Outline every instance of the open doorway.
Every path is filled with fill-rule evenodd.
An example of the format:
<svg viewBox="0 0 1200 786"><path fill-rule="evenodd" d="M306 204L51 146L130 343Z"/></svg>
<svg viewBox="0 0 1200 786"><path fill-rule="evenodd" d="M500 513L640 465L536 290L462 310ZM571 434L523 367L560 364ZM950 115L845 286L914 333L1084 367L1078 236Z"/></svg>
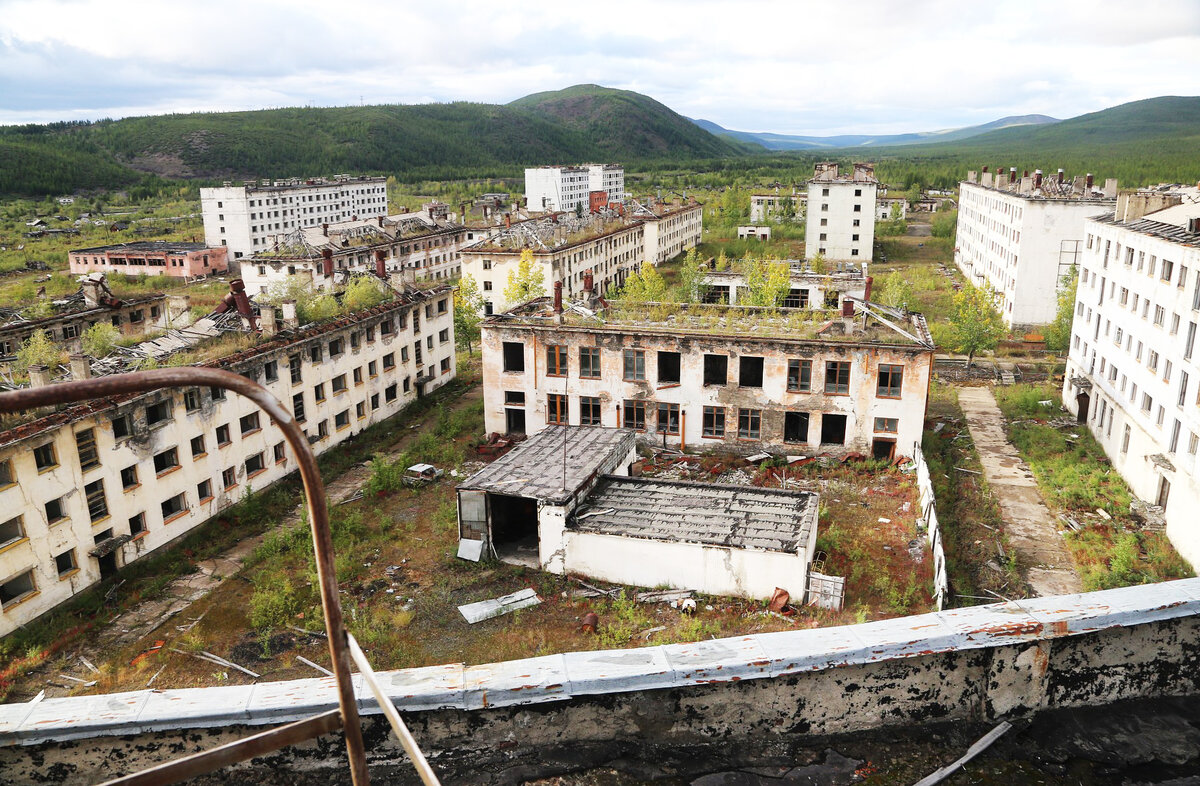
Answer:
<svg viewBox="0 0 1200 786"><path fill-rule="evenodd" d="M872 445L872 454L874 458L879 459L890 460L894 457L896 441L892 439L874 438Z"/></svg>
<svg viewBox="0 0 1200 786"><path fill-rule="evenodd" d="M116 551L113 551L98 557L98 561L101 580L107 579L117 573Z"/></svg>
<svg viewBox="0 0 1200 786"><path fill-rule="evenodd" d="M1088 418L1090 406L1090 396L1087 392L1082 392L1077 395L1077 423L1081 424L1085 424Z"/></svg>
<svg viewBox="0 0 1200 786"><path fill-rule="evenodd" d="M821 418L821 444L831 444L840 445L845 444L847 421L847 415L824 413Z"/></svg>
<svg viewBox="0 0 1200 786"><path fill-rule="evenodd" d="M526 432L526 421L524 409L510 408L505 408L506 426L506 433L513 435L524 435Z"/></svg>
<svg viewBox="0 0 1200 786"><path fill-rule="evenodd" d="M537 500L531 498L493 494L489 494L492 544L499 559L503 561L535 568L539 568Z"/></svg>
<svg viewBox="0 0 1200 786"><path fill-rule="evenodd" d="M1156 499L1156 505L1160 507L1165 511L1167 506L1170 489L1170 483L1166 477L1160 477Z"/></svg>

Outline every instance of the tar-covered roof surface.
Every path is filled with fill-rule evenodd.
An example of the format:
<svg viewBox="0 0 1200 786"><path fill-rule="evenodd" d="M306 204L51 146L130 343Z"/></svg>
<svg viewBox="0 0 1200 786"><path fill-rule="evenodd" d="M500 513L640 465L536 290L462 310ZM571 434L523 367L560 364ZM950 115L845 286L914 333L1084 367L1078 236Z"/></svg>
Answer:
<svg viewBox="0 0 1200 786"><path fill-rule="evenodd" d="M806 545L812 527L816 526L818 498L814 493L744 486L704 484L611 476L604 476L577 512L570 526L579 531L650 539L772 551L794 552Z"/></svg>
<svg viewBox="0 0 1200 786"><path fill-rule="evenodd" d="M631 430L581 426L549 426L515 447L508 453L485 467L459 485L458 489L481 490L493 493L552 501L564 501L598 472L606 461L611 461L614 454L626 455L635 445L635 435Z"/></svg>

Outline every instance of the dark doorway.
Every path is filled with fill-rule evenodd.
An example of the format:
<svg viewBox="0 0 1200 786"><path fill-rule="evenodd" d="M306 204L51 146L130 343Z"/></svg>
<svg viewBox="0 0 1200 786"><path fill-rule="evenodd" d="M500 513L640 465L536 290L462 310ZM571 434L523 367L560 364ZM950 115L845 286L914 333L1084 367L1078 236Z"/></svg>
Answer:
<svg viewBox="0 0 1200 786"><path fill-rule="evenodd" d="M1083 424L1087 422L1090 406L1090 395L1085 392L1077 394L1077 406L1078 410L1077 419L1077 423Z"/></svg>
<svg viewBox="0 0 1200 786"><path fill-rule="evenodd" d="M896 444L895 440L875 438L872 444L872 454L874 458L879 459L890 460L893 458Z"/></svg>
<svg viewBox="0 0 1200 786"><path fill-rule="evenodd" d="M1164 477L1160 477L1158 491L1155 504L1164 509L1165 510L1167 506L1170 489L1170 482Z"/></svg>
<svg viewBox="0 0 1200 786"><path fill-rule="evenodd" d="M784 424L784 441L791 443L807 443L810 417L808 412L786 412Z"/></svg>
<svg viewBox="0 0 1200 786"><path fill-rule="evenodd" d="M526 422L524 409L505 408L506 424L506 433L513 435L522 435L526 433Z"/></svg>
<svg viewBox="0 0 1200 786"><path fill-rule="evenodd" d="M846 430L847 424L847 416L836 414L823 414L821 420L821 444L836 444L840 445L845 443Z"/></svg>
<svg viewBox="0 0 1200 786"><path fill-rule="evenodd" d="M114 551L97 558L99 565L101 580L107 579L117 573L116 552Z"/></svg>
<svg viewBox="0 0 1200 786"><path fill-rule="evenodd" d="M492 545L501 560L539 567L538 552L538 520L536 499L504 495L489 494Z"/></svg>

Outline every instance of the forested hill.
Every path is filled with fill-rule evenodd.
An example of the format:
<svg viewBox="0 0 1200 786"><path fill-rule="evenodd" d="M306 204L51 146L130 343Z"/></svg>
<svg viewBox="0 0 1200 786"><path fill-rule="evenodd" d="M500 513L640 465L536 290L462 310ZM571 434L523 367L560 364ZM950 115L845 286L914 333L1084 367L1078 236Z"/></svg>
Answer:
<svg viewBox="0 0 1200 786"><path fill-rule="evenodd" d="M225 113L204 113L141 117L94 123L0 128L0 194L62 194L82 188L128 185L148 173L164 177L224 178L281 177L340 172L409 174L415 169L428 179L457 176L466 171L487 174L489 168L589 161L708 158L741 154L746 147L699 129L660 103L639 94L581 85L558 93L544 93L507 105L468 103L284 109Z"/></svg>

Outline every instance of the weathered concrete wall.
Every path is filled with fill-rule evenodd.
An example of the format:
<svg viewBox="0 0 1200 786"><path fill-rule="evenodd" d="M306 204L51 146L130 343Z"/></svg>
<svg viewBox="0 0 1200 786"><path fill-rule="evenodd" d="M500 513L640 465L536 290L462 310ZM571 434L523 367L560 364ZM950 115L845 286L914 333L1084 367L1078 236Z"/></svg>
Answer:
<svg viewBox="0 0 1200 786"><path fill-rule="evenodd" d="M572 653L476 667L444 666L385 673L381 676L437 771L450 783L505 783L670 751L736 757L743 744L753 747L774 739L797 745L828 735L932 722L992 720L1056 708L1092 706L1140 697L1189 696L1200 691L1200 579L964 609L841 628L804 630L626 651ZM226 742L253 731L230 723L277 723L335 707L332 683L325 679L214 689L143 692L0 707L0 783L86 783ZM339 738L330 736L222 773L213 783L348 783ZM367 747L377 779L413 783L413 774L378 714L365 719ZM374 703L359 699L369 713Z"/></svg>

